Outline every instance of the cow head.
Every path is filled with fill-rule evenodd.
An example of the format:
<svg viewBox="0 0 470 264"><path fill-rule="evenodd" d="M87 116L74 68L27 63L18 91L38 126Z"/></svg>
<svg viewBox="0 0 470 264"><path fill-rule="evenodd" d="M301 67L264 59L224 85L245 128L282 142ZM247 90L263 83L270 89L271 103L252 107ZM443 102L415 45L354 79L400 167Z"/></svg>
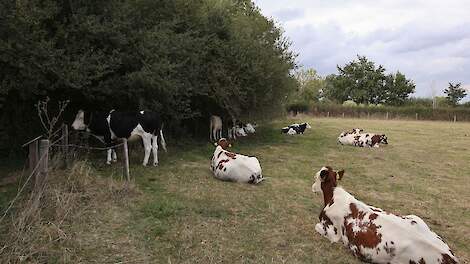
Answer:
<svg viewBox="0 0 470 264"><path fill-rule="evenodd" d="M220 146L223 148L221 149L227 150L227 148L232 147L231 143L225 138L221 138L221 140L220 138L216 144L215 142L216 146Z"/></svg>
<svg viewBox="0 0 470 264"><path fill-rule="evenodd" d="M75 130L86 130L88 126L88 125L85 120L85 113L83 110L79 110L76 115L74 122L72 124L72 128Z"/></svg>
<svg viewBox="0 0 470 264"><path fill-rule="evenodd" d="M380 143L387 144L388 144L387 138L388 140L387 136L384 135L386 134L382 134L381 136Z"/></svg>
<svg viewBox="0 0 470 264"><path fill-rule="evenodd" d="M305 125L306 123L306 127L307 129L311 129L312 128L310 124L306 122Z"/></svg>
<svg viewBox="0 0 470 264"><path fill-rule="evenodd" d="M363 132L365 130L358 128L353 128L351 133L354 134L359 134Z"/></svg>
<svg viewBox="0 0 470 264"><path fill-rule="evenodd" d="M251 134L255 133L255 126L250 123L247 123L243 128L247 134Z"/></svg>
<svg viewBox="0 0 470 264"><path fill-rule="evenodd" d="M312 186L312 192L317 193L322 193L325 201L325 205L331 202L332 197L334 188L337 186L337 180L341 180L344 174L344 170L338 171L334 171L330 166L325 166L318 171L315 176L315 181Z"/></svg>

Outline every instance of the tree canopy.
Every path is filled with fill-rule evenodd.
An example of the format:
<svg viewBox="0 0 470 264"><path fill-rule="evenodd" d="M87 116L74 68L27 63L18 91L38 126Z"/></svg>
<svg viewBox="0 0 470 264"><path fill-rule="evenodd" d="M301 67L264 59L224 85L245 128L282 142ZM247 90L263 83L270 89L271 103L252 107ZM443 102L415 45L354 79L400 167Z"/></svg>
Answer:
<svg viewBox="0 0 470 264"><path fill-rule="evenodd" d="M454 84L450 82L448 88L445 89L444 92L446 95L446 99L449 104L453 106L456 106L460 100L464 98L467 94L464 88L462 86L461 88L461 83L458 83Z"/></svg>
<svg viewBox="0 0 470 264"><path fill-rule="evenodd" d="M68 112L81 108L104 110L112 109L133 110L140 108L159 111L166 119L176 123L200 117L206 119L209 113L217 110L230 111L236 118L255 113L265 112L281 104L288 94L297 85L291 72L295 67L295 54L289 50L290 43L273 21L263 16L255 5L249 0L201 0L195 1L173 0L116 0L106 1L9 0L0 2L0 76L1 80L0 97L6 98L2 123L11 123L10 133L20 130L37 134L33 103L47 95L53 100L71 99Z"/></svg>
<svg viewBox="0 0 470 264"><path fill-rule="evenodd" d="M356 103L369 104L380 104L399 105L403 104L410 94L414 92L415 88L415 84L411 80L407 79L405 75L399 72L392 74L385 75L385 69L382 65L376 66L375 63L369 60L364 56L357 55L357 59L347 64L343 67L337 66L338 74L332 74L326 77L326 82L323 94L325 98L341 103L348 100L352 100Z"/></svg>

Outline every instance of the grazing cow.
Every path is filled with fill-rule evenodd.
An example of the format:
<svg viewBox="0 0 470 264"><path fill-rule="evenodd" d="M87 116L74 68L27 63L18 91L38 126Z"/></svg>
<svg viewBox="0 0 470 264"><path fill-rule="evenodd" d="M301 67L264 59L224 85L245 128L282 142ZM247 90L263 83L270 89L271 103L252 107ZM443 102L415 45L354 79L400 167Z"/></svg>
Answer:
<svg viewBox="0 0 470 264"><path fill-rule="evenodd" d="M111 146L112 140L119 139L126 139L131 140L138 137L142 138L145 152L143 163L145 167L148 162L151 149L154 157L154 166L158 166L158 138L160 138L162 148L166 151L166 144L163 136L161 119L157 113L148 111L132 112L124 112L112 111L108 113L98 112L87 112L79 110L72 125L75 130L85 130L103 137L107 146ZM108 149L107 164L111 164L111 155L116 162L116 155L112 149Z"/></svg>
<svg viewBox="0 0 470 264"><path fill-rule="evenodd" d="M221 138L217 143L211 162L211 169L215 177L221 180L256 184L264 180L260 164L257 158L233 153L226 150L231 145L225 138Z"/></svg>
<svg viewBox="0 0 470 264"><path fill-rule="evenodd" d="M222 129L223 125L222 124L222 118L216 115L212 115L210 118L210 140L212 141L216 141L221 138L222 138Z"/></svg>
<svg viewBox="0 0 470 264"><path fill-rule="evenodd" d="M310 129L311 127L307 122L299 124L295 123L283 128L281 128L281 132L284 133L291 135L296 134L303 134L306 129ZM294 132L296 133L293 133Z"/></svg>
<svg viewBox="0 0 470 264"><path fill-rule="evenodd" d="M365 261L373 263L399 263L454 264L459 262L446 243L428 227L422 219L414 215L400 216L385 212L381 209L370 206L358 200L341 187L337 187L337 180L341 180L344 174L344 170L337 172L330 167L324 167L316 173L316 178L312 188L313 193L323 193L324 205L319 217L320 222L316 224L315 229L320 235L324 236L331 242L341 242L351 250L354 255Z"/></svg>

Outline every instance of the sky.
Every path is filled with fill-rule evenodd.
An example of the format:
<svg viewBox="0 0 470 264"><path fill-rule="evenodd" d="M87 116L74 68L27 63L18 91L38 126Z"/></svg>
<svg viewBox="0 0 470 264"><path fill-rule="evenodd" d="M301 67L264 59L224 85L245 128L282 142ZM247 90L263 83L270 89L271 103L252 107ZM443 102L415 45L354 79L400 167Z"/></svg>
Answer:
<svg viewBox="0 0 470 264"><path fill-rule="evenodd" d="M415 97L429 97L442 95L449 82L461 82L470 94L470 1L464 0L303 0L253 0L264 15L275 20L292 42L292 50L299 54L297 61L301 66L314 69L323 76L337 72L337 65L343 66L356 58L358 54L384 66L388 73L401 72L416 83ZM468 95L464 101L470 100Z"/></svg>

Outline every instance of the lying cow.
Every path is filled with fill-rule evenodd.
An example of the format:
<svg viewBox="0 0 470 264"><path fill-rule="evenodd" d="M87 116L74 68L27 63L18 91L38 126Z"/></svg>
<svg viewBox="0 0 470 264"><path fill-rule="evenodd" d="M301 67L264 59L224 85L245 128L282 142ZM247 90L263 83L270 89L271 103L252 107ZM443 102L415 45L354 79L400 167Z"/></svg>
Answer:
<svg viewBox="0 0 470 264"><path fill-rule="evenodd" d="M145 152L143 163L145 167L148 162L151 150L152 150L154 159L153 165L158 167L158 138L160 137L162 148L166 151L166 144L163 136L161 119L157 113L148 111L132 112L124 112L112 111L108 113L98 112L87 112L79 110L72 125L73 129L78 130L85 130L99 136L102 136L107 146L111 146L113 140L118 139L127 139L131 140L137 137L142 138ZM108 149L107 164L111 164L111 155L114 162L117 158L113 149Z"/></svg>
<svg viewBox="0 0 470 264"><path fill-rule="evenodd" d="M451 264L458 263L457 259L444 241L430 229L422 219L415 215L399 216L385 212L381 209L370 206L358 200L342 188L337 186L337 180L341 180L344 174L344 170L337 172L330 167L324 167L316 173L316 178L312 188L313 193L323 193L324 207L319 216L320 222L315 226L315 230L331 242L341 242L351 250L356 256L365 261L375 263L404 263Z"/></svg>
<svg viewBox="0 0 470 264"><path fill-rule="evenodd" d="M281 132L287 134L291 135L298 134L304 134L304 133L306 129L310 129L311 127L309 124L309 123L304 122L306 123L296 124L292 124L286 127L281 128Z"/></svg>
<svg viewBox="0 0 470 264"><path fill-rule="evenodd" d="M359 138L357 140L356 145L362 147L379 147L379 144L388 144L387 138L384 134L378 135L380 134L366 133L362 133L364 134L360 134Z"/></svg>
<svg viewBox="0 0 470 264"><path fill-rule="evenodd" d="M211 169L215 177L221 180L256 184L264 180L260 163L256 157L250 157L239 154L235 154L226 150L231 145L224 137L218 141L211 162Z"/></svg>
<svg viewBox="0 0 470 264"><path fill-rule="evenodd" d="M388 144L388 139L384 134L380 134L366 133L361 129L355 127L352 131L342 132L338 137L338 143L345 145L350 145L362 147L379 147L379 144Z"/></svg>

